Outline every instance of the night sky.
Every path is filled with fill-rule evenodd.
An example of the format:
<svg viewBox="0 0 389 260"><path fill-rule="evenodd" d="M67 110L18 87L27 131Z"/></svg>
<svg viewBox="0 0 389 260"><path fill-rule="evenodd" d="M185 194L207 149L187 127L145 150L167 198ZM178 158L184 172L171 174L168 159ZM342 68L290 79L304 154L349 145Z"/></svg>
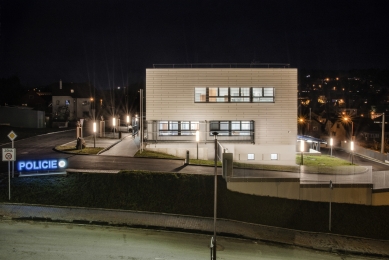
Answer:
<svg viewBox="0 0 389 260"><path fill-rule="evenodd" d="M345 1L341 0L333 1L274 1L182 0L178 1L162 0L121 1L115 0L104 1L98 0L0 0L0 78L17 75L23 84L29 86L47 85L61 79L65 82L82 82L91 81L98 87L122 86L127 84L144 80L145 70L155 64L210 63L288 63L299 69L343 70L376 68L381 69L389 69L389 8L385 1Z"/></svg>

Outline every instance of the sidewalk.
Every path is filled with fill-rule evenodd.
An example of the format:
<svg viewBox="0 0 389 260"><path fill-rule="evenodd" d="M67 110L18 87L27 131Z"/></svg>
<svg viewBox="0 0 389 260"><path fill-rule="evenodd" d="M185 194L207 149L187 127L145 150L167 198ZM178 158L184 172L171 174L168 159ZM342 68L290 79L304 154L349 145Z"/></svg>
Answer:
<svg viewBox="0 0 389 260"><path fill-rule="evenodd" d="M99 154L103 155L120 156L124 156L133 157L139 149L140 141L138 135L132 136L132 133L124 132L121 133L121 138L119 138L119 133L114 134L111 132L105 133L105 137L101 137L97 136L94 139L94 135L90 135L85 137L83 137L86 143L86 147L97 147L104 148ZM75 140L65 144L63 145L76 146L77 140Z"/></svg>
<svg viewBox="0 0 389 260"><path fill-rule="evenodd" d="M213 231L213 218L209 218L158 213L121 210L112 210L88 208L64 207L52 207L35 205L9 204L5 203L0 205L0 219L9 219L17 221L26 220L61 222L79 224L126 226L136 228L145 228L169 230L187 232L194 232L208 234L212 237ZM271 242L329 252L345 253L372 256L389 257L389 241L367 239L363 238L342 236L328 233L317 233L300 231L254 224L222 219L218 219L216 228L219 236L236 237L266 242Z"/></svg>

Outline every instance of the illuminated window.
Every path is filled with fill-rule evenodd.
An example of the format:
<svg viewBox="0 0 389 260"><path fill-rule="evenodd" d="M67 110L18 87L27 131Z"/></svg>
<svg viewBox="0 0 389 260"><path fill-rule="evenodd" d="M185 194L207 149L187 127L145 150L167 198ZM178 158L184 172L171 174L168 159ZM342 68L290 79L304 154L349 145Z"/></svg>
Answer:
<svg viewBox="0 0 389 260"><path fill-rule="evenodd" d="M271 160L278 160L278 154L271 154Z"/></svg>
<svg viewBox="0 0 389 260"><path fill-rule="evenodd" d="M216 131L221 135L233 136L234 135L250 135L252 132L254 128L254 122L252 121L211 121L210 124L210 135L212 135L212 132Z"/></svg>
<svg viewBox="0 0 389 260"><path fill-rule="evenodd" d="M248 154L248 158L246 159L251 160L255 160L255 158L254 154Z"/></svg>
<svg viewBox="0 0 389 260"><path fill-rule="evenodd" d="M227 103L229 102L234 103L245 102L243 103L256 102L274 102L274 94L275 90L271 87L262 88L256 87L208 87L210 88L202 87L195 87L195 102L205 102L203 103L211 102L209 103L215 102Z"/></svg>
<svg viewBox="0 0 389 260"><path fill-rule="evenodd" d="M179 136L184 135L195 135L196 130L200 129L199 128L199 122L181 121L159 121L159 134L160 136L167 135Z"/></svg>

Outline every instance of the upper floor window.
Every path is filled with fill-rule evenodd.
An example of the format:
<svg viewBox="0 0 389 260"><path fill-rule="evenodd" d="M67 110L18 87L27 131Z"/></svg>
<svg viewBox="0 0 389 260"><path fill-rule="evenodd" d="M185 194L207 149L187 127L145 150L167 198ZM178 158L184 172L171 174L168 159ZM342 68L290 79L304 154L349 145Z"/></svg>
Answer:
<svg viewBox="0 0 389 260"><path fill-rule="evenodd" d="M252 88L252 102L274 102L274 88Z"/></svg>
<svg viewBox="0 0 389 260"><path fill-rule="evenodd" d="M263 88L261 87L195 87L195 102L203 102L208 103L217 102L226 103L230 102L235 103L241 102L245 103L256 102L274 102L274 98L275 94L274 88L270 87Z"/></svg>

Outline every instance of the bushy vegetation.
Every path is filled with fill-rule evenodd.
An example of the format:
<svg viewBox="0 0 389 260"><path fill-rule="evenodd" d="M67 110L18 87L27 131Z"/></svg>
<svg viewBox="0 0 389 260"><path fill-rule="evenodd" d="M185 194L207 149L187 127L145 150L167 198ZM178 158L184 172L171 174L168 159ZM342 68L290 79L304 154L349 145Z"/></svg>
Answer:
<svg viewBox="0 0 389 260"><path fill-rule="evenodd" d="M25 177L12 179L12 202L51 205L88 207L133 210L213 217L213 197L214 181L213 176L193 175L170 173L157 173L137 171L125 172L117 174L99 174L77 173L64 176ZM280 227L317 232L328 232L329 203L312 202L250 195L233 192L228 190L225 181L219 176L218 183L218 218L222 218ZM389 239L389 222L384 220L389 214L389 206L380 207L332 203L332 233L381 239ZM4 180L0 185L0 201L8 202L8 184Z"/></svg>

